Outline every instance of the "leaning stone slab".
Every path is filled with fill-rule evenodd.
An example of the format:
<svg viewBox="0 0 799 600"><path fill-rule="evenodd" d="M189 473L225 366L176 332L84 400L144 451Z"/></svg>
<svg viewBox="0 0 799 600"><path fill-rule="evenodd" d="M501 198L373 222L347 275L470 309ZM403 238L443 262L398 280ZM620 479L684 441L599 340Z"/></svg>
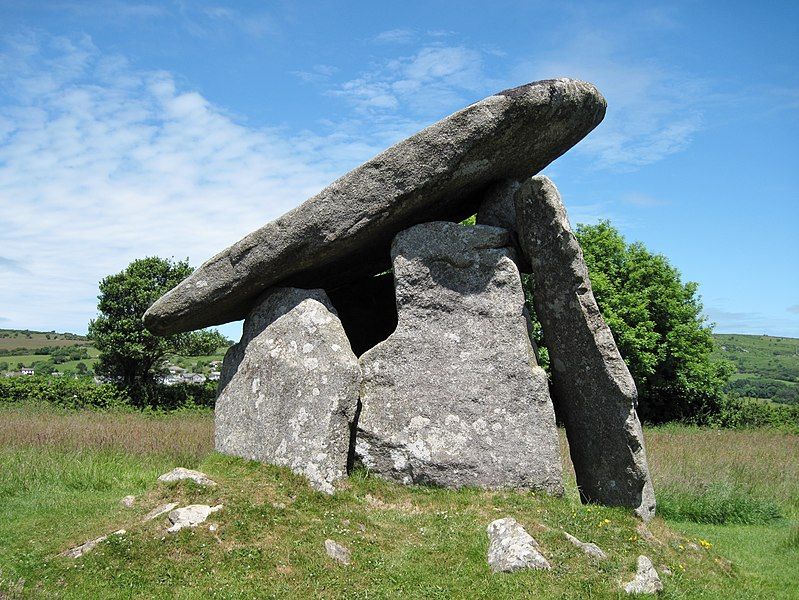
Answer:
<svg viewBox="0 0 799 600"><path fill-rule="evenodd" d="M535 281L534 307L541 323L552 366L553 400L564 420L578 485L583 501L632 507L641 518L648 521L655 513L655 499L648 468L641 426L636 412L637 392L634 382L600 313L592 290L581 248L569 225L565 209L555 186L547 177L537 176L525 181L515 195L515 202L521 246L531 264Z"/></svg>
<svg viewBox="0 0 799 600"><path fill-rule="evenodd" d="M487 530L489 541L489 547L487 561L493 573L512 572L524 569L551 569L550 564L540 551L540 547L536 540L511 516L493 521L488 525Z"/></svg>
<svg viewBox="0 0 799 600"><path fill-rule="evenodd" d="M631 594L655 594L663 590L663 585L651 561L648 557L642 555L637 558L637 571L634 579L627 583L623 586L626 593Z"/></svg>
<svg viewBox="0 0 799 600"><path fill-rule="evenodd" d="M538 489L557 494L562 492L561 467L557 431L545 373L536 364L528 334L520 277L509 248L510 236L506 230L487 226L466 227L450 222L433 222L412 227L397 236L392 247L399 326L391 336L364 354L360 359L364 378L361 390L361 407L355 451L362 462L374 474L403 483L433 484L453 488L465 486Z"/></svg>
<svg viewBox="0 0 799 600"><path fill-rule="evenodd" d="M286 467L307 477L314 489L333 494L333 483L346 475L351 429L356 413L361 376L359 366L340 321L323 291L291 288L276 288L265 296L246 319L241 342L230 348L224 360L215 412L215 445L219 452Z"/></svg>
<svg viewBox="0 0 799 600"><path fill-rule="evenodd" d="M606 102L593 85L567 78L532 83L497 93L451 115L390 148L339 179L297 208L258 229L212 258L150 308L144 318L147 329L158 334L169 334L245 318L260 293L275 285L330 288L382 272L389 266L389 247L395 234L415 224L436 220L462 220L475 212L484 188L496 180L510 178L520 180L536 173L577 143L604 118Z"/></svg>
<svg viewBox="0 0 799 600"><path fill-rule="evenodd" d="M168 518L172 524L166 531L170 533L175 533L184 528L192 528L205 521L212 514L223 509L223 505L217 505L212 507L208 505L198 505L191 505L173 510L169 513Z"/></svg>
<svg viewBox="0 0 799 600"><path fill-rule="evenodd" d="M59 556L76 559L82 556L95 548L99 544L106 540L111 535L115 535L117 536L126 534L126 530L121 529L106 535L104 535L67 550L59 554Z"/></svg>
<svg viewBox="0 0 799 600"><path fill-rule="evenodd" d="M158 477L159 481L169 483L184 480L191 480L199 485L210 486L216 486L217 484L204 473L195 470L178 467Z"/></svg>

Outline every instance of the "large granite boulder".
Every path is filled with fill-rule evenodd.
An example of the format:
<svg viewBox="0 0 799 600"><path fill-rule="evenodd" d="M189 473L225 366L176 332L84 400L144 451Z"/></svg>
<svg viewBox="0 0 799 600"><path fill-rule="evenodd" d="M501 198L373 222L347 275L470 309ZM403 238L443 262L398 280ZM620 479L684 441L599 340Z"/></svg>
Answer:
<svg viewBox="0 0 799 600"><path fill-rule="evenodd" d="M509 178L520 180L536 173L577 143L604 118L606 102L593 85L565 78L532 83L497 93L451 115L390 148L344 176L290 212L255 231L211 259L153 305L144 316L146 328L157 334L170 334L244 318L261 292L277 284L311 288L331 288L382 272L389 266L389 247L395 234L415 224L436 220L460 220L474 213L486 187L496 180Z"/></svg>
<svg viewBox="0 0 799 600"><path fill-rule="evenodd" d="M344 330L323 290L304 290L293 288L275 288L263 298L246 319L241 342L230 348L224 360L215 412L215 446L219 452L287 467L306 476L316 489L332 494L334 482L346 475L351 429L355 419L361 377L357 359L352 352Z"/></svg>
<svg viewBox="0 0 799 600"><path fill-rule="evenodd" d="M537 176L524 182L514 196L521 247L532 266L535 283L534 301L536 313L541 323L552 366L553 400L564 420L578 485L583 501L631 507L646 521L654 515L655 499L648 468L641 426L636 412L637 392L634 382L619 352L611 332L602 317L593 294L581 248L570 228L566 212L555 185L547 177Z"/></svg>
<svg viewBox="0 0 799 600"><path fill-rule="evenodd" d="M536 364L528 334L521 284L507 230L486 226L465 227L451 222L435 222L414 226L396 236L392 249L398 316L398 328L389 338L365 353L360 360L364 377L361 396L362 405L357 431L356 454L373 473L404 483L427 483L450 487L473 486L541 489L553 493L562 493L558 438L545 373Z"/></svg>

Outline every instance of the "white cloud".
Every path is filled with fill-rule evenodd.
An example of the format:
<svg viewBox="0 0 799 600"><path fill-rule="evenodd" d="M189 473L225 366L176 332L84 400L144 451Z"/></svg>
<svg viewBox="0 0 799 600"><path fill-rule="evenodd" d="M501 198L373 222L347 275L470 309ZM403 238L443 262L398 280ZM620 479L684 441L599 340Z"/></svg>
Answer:
<svg viewBox="0 0 799 600"><path fill-rule="evenodd" d="M57 326L81 331L94 312L97 283L104 275L122 270L131 260L147 255L189 257L195 266L252 230L300 203L345 171L373 154L376 149L342 132L326 136L307 132L290 137L280 130L247 128L195 91L180 88L170 73L133 70L122 57L103 57L86 37L75 40L56 38L42 40L30 35L8 43L0 59L0 84L16 93L0 109L0 280L0 312L16 326L47 329Z"/></svg>
<svg viewBox="0 0 799 600"><path fill-rule="evenodd" d="M635 206L644 207L654 207L667 205L668 202L657 197L648 194L637 192L631 192L623 195L621 198L622 202Z"/></svg>
<svg viewBox="0 0 799 600"><path fill-rule="evenodd" d="M791 313L795 314L799 314L799 304L795 304L797 305L788 306L786 310Z"/></svg>

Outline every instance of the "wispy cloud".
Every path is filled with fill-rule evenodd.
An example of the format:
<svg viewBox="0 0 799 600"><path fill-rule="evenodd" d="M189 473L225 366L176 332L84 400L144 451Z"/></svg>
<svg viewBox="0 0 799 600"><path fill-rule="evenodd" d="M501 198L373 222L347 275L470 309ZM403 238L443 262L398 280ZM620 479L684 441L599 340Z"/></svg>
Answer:
<svg viewBox="0 0 799 600"><path fill-rule="evenodd" d="M623 195L621 198L622 202L631 205L641 207L654 207L669 205L668 201L662 199L648 194L637 192L631 192Z"/></svg>
<svg viewBox="0 0 799 600"><path fill-rule="evenodd" d="M715 330L720 333L738 333L792 336L799 337L799 319L790 317L787 318L753 311L751 312L730 310L716 306L708 306L705 311L710 321L716 324Z"/></svg>
<svg viewBox="0 0 799 600"><path fill-rule="evenodd" d="M412 29L398 28L381 32L373 38L374 41L380 43L392 43L403 44L411 42L416 39L416 34Z"/></svg>
<svg viewBox="0 0 799 600"><path fill-rule="evenodd" d="M462 45L429 44L423 47L413 54L388 60L331 90L329 94L346 99L360 112L386 114L404 111L419 115L431 115L460 106L469 98L499 85L497 81L486 74L483 64L483 54L478 50Z"/></svg>
<svg viewBox="0 0 799 600"><path fill-rule="evenodd" d="M135 70L123 57L101 55L89 39L39 38L29 33L7 42L0 58L0 87L15 92L0 109L0 242L3 253L0 304L5 315L21 326L50 328L56 322L80 331L94 312L97 281L106 275L123 269L130 260L147 255L189 257L195 265L269 220L287 211L348 169L372 155L375 149L345 133L289 135L278 129L250 129L192 89L182 89L169 72Z"/></svg>
<svg viewBox="0 0 799 600"><path fill-rule="evenodd" d="M797 305L788 306L786 310L791 313L795 314L799 314L799 304L795 304Z"/></svg>
<svg viewBox="0 0 799 600"><path fill-rule="evenodd" d="M629 55L604 34L586 30L572 37L571 41L557 47L547 56L523 62L513 70L518 79L566 76L592 81L608 100L608 110L604 123L575 149L593 158L596 167L624 171L650 164L686 148L703 125L703 93L707 91L707 82L655 61Z"/></svg>

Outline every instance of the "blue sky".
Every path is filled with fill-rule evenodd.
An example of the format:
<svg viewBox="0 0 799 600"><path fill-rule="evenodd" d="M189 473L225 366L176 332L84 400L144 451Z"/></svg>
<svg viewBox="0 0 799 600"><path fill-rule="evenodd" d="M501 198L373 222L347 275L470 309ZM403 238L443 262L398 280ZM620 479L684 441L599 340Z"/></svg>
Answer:
<svg viewBox="0 0 799 600"><path fill-rule="evenodd" d="M382 149L475 100L502 89L538 79L566 76L593 81L609 100L607 118L593 133L544 171L559 185L573 223L610 219L629 238L667 256L687 280L699 281L706 313L718 331L799 336L799 150L799 2L683 2L403 2L20 2L0 0L0 327L84 332L95 311L98 280L144 255L186 258L195 266L269 220L275 218ZM236 337L235 325L222 331Z"/></svg>

